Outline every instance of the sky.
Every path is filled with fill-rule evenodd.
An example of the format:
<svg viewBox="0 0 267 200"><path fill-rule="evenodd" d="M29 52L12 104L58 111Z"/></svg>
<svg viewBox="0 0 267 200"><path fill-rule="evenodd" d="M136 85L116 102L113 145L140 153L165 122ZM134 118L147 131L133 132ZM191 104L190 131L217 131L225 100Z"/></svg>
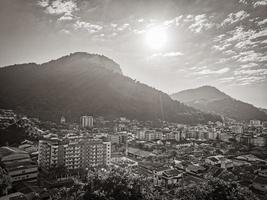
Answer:
<svg viewBox="0 0 267 200"><path fill-rule="evenodd" d="M29 62L43 63L55 59L73 52L82 51L104 55L112 59L120 65L124 74L139 81L170 94L186 89L194 88L205 85L211 85L216 87L234 98L253 104L259 107L267 108L267 0L0 0L0 66ZM160 45L153 45L158 41Z"/></svg>

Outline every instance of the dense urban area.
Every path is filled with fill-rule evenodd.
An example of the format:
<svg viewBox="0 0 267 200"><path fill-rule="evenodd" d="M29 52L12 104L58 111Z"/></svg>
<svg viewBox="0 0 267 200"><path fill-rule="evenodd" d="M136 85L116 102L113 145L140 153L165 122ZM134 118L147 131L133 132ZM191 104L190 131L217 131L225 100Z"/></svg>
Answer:
<svg viewBox="0 0 267 200"><path fill-rule="evenodd" d="M267 185L267 122L252 120L248 123L238 123L232 119L222 122L210 122L206 124L190 125L171 123L164 121L144 121L130 120L124 117L108 120L100 116L80 116L80 123L71 123L63 116L56 122L42 121L19 114L11 110L1 109L0 114L0 131L1 135L0 160L1 164L0 171L0 199L48 199L201 199L213 195L213 199L266 199Z"/></svg>

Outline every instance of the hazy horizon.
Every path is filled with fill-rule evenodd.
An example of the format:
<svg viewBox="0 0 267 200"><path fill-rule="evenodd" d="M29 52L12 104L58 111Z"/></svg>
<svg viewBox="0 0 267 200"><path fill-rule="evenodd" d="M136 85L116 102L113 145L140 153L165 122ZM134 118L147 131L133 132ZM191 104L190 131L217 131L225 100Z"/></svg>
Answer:
<svg viewBox="0 0 267 200"><path fill-rule="evenodd" d="M10 65L30 62L43 63L77 51L102 54L112 59L119 64L124 74L132 78L170 94L183 90L208 85L214 86L232 97L259 107L267 108L267 57L266 52L267 26L266 11L267 1L263 0L248 1L244 0L230 0L226 2L218 0L185 0L177 1L141 0L137 1L123 0L88 1L82 0L27 0L23 1L15 0L2 0L0 4L0 67Z"/></svg>

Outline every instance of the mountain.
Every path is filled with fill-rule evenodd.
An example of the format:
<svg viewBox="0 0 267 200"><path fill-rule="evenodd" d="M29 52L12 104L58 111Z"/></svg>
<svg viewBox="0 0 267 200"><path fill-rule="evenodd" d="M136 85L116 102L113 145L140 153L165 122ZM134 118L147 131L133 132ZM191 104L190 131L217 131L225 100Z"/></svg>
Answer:
<svg viewBox="0 0 267 200"><path fill-rule="evenodd" d="M201 87L182 91L171 95L171 98L182 102L189 106L199 109L205 112L210 112L219 114L229 118L234 119L240 121L248 121L252 119L267 120L267 115L261 110L252 105L235 99L222 92L216 88L211 86L203 86Z"/></svg>
<svg viewBox="0 0 267 200"><path fill-rule="evenodd" d="M0 69L0 107L11 109L46 120L58 121L63 114L69 121L78 121L81 115L86 114L97 116L113 117L124 116L131 119L146 120L154 120L161 119L169 121L184 123L200 123L221 120L219 116L205 113L173 100L166 94L123 75L118 64L104 56L78 52L40 65L33 63L8 66Z"/></svg>

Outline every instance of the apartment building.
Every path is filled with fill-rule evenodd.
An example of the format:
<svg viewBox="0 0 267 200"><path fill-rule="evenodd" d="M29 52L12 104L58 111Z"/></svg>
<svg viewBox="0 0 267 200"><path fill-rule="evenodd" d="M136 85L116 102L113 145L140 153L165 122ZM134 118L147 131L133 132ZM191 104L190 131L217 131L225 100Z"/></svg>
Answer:
<svg viewBox="0 0 267 200"><path fill-rule="evenodd" d="M111 142L103 142L103 140L99 139L84 137L79 137L79 140L73 139L70 140L66 139L62 140L56 139L48 139L39 141L39 155L38 162L40 166L46 169L49 169L61 166L65 166L68 169L85 169L91 167L98 167L110 164L111 152Z"/></svg>

